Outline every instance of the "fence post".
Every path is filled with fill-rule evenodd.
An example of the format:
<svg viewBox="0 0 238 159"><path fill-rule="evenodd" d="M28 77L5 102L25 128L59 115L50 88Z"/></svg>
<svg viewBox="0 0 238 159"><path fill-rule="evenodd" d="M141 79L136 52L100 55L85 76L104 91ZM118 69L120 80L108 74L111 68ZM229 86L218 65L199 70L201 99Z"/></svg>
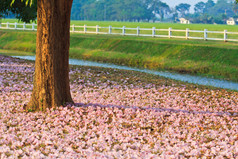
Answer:
<svg viewBox="0 0 238 159"><path fill-rule="evenodd" d="M14 28L17 29L17 22L15 22L15 24Z"/></svg>
<svg viewBox="0 0 238 159"><path fill-rule="evenodd" d="M169 28L168 31L168 37L171 38L172 34L172 28Z"/></svg>
<svg viewBox="0 0 238 159"><path fill-rule="evenodd" d="M32 23L32 30L34 31L35 30L35 26L34 25L36 24Z"/></svg>
<svg viewBox="0 0 238 159"><path fill-rule="evenodd" d="M27 29L26 28L26 23L24 21L23 26L23 30Z"/></svg>
<svg viewBox="0 0 238 159"><path fill-rule="evenodd" d="M155 31L156 28L154 26L152 29L152 37L155 37L156 32Z"/></svg>
<svg viewBox="0 0 238 159"><path fill-rule="evenodd" d="M224 30L224 42L226 42L228 37L227 32L227 30Z"/></svg>
<svg viewBox="0 0 238 159"><path fill-rule="evenodd" d="M96 34L100 33L99 32L99 25L96 25Z"/></svg>
<svg viewBox="0 0 238 159"><path fill-rule="evenodd" d="M204 40L207 40L207 29L204 29Z"/></svg>
<svg viewBox="0 0 238 159"><path fill-rule="evenodd" d="M125 26L123 26L122 29L122 35L125 35Z"/></svg>
<svg viewBox="0 0 238 159"><path fill-rule="evenodd" d="M75 32L75 24L73 24L72 27L72 32Z"/></svg>
<svg viewBox="0 0 238 159"><path fill-rule="evenodd" d="M113 26L109 25L108 33L111 34L112 32L112 27Z"/></svg>
<svg viewBox="0 0 238 159"><path fill-rule="evenodd" d="M140 27L138 25L137 30L137 36L141 35L140 34Z"/></svg>
<svg viewBox="0 0 238 159"><path fill-rule="evenodd" d="M88 25L84 25L84 32L86 35L87 30L86 26Z"/></svg>
<svg viewBox="0 0 238 159"><path fill-rule="evenodd" d="M188 41L189 37L189 28L186 28L186 38Z"/></svg>
<svg viewBox="0 0 238 159"><path fill-rule="evenodd" d="M8 21L6 25L7 29L9 29L9 23Z"/></svg>

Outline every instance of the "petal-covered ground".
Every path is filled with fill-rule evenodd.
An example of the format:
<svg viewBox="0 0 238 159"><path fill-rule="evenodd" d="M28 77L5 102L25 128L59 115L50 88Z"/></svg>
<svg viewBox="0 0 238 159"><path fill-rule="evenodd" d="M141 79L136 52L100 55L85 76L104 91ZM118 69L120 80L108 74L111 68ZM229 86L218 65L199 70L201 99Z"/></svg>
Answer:
<svg viewBox="0 0 238 159"><path fill-rule="evenodd" d="M203 158L238 158L238 93L236 92L195 86L164 79L155 76L134 72L88 67L72 67L70 73L72 95L76 104L74 106L60 107L55 110L49 110L46 112L25 112L22 107L29 101L32 89L32 82L34 70L34 64L25 61L4 56L0 56L0 158L7 158L126 158Z"/></svg>

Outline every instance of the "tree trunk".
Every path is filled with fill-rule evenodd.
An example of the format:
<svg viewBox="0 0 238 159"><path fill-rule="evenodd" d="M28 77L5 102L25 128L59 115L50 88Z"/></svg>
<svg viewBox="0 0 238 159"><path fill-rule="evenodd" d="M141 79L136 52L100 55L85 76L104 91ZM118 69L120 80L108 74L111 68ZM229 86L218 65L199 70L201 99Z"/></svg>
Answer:
<svg viewBox="0 0 238 159"><path fill-rule="evenodd" d="M36 54L34 85L31 100L25 108L26 110L37 111L44 111L48 108L54 108L62 105L69 102L73 102L71 96L70 92L69 77L69 55L70 33L70 18L72 3L73 0L37 0L37 31Z"/></svg>

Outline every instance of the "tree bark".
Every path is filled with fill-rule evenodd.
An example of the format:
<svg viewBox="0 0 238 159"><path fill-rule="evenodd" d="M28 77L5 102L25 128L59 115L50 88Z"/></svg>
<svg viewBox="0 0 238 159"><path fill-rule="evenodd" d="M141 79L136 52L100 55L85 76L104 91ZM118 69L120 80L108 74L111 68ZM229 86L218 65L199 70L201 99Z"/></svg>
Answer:
<svg viewBox="0 0 238 159"><path fill-rule="evenodd" d="M48 108L55 108L69 102L73 103L70 92L69 77L69 56L70 34L70 18L72 3L73 0L37 0L37 31L36 54L35 70L34 83L33 90L30 102L26 105L25 109L29 111L44 111Z"/></svg>

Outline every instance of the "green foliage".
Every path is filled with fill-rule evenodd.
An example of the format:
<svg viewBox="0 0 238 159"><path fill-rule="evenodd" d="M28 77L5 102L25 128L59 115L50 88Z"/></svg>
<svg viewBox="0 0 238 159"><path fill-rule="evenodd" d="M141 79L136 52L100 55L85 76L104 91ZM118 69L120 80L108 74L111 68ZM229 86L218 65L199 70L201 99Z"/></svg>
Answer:
<svg viewBox="0 0 238 159"><path fill-rule="evenodd" d="M215 2L212 0L208 0L205 5L205 10L206 14L209 10L213 9L211 8L215 6Z"/></svg>
<svg viewBox="0 0 238 159"><path fill-rule="evenodd" d="M238 8L238 3L236 3L238 2L234 3L232 9L237 16Z"/></svg>
<svg viewBox="0 0 238 159"><path fill-rule="evenodd" d="M184 17L189 19L193 23L207 23L211 24L216 23L221 24L225 24L227 18L234 17L237 13L237 4L232 0L218 0L215 4L214 0L207 0L207 2L200 1L194 6L195 12L194 14L189 13L190 5L185 3L181 3L174 8L170 8L166 3L159 0L87 0L74 0L71 15L71 19L76 20L85 20L108 21L145 21L143 22L160 20L161 21L168 21L173 22L180 17ZM174 17L165 16L170 14ZM223 14L227 14L225 19Z"/></svg>
<svg viewBox="0 0 238 159"><path fill-rule="evenodd" d="M37 13L36 14L37 6L36 2L33 0L0 0L0 18L3 17L4 17L10 13L11 13L15 14L18 19L25 22L29 22L36 19ZM25 5L28 4L27 6ZM33 3L34 1L35 3Z"/></svg>
<svg viewBox="0 0 238 159"><path fill-rule="evenodd" d="M156 17L155 14L159 14L160 16L160 20L163 21L164 17L164 15L168 14L169 12L170 14L170 8L166 3L162 2L159 0L150 0L152 1L148 1L147 4L148 5L150 10L154 15L154 17Z"/></svg>
<svg viewBox="0 0 238 159"><path fill-rule="evenodd" d="M230 17L234 15L234 12L232 10L233 3L228 2L230 1L224 0L218 0L216 4L210 9L206 12L209 14L214 16L224 14L228 17Z"/></svg>
<svg viewBox="0 0 238 159"><path fill-rule="evenodd" d="M206 3L202 2L198 2L195 6L195 14L189 15L190 20L194 23L205 23L214 24L212 23L221 24L226 24L226 20L232 17L236 19L238 16L236 16L237 14L238 8L238 4L233 1L227 0L219 0L215 3L213 0L208 0Z"/></svg>
<svg viewBox="0 0 238 159"><path fill-rule="evenodd" d="M204 12L206 5L204 2L197 2L199 3L195 4L195 9L194 7L195 12L200 13L204 13Z"/></svg>
<svg viewBox="0 0 238 159"><path fill-rule="evenodd" d="M162 21L167 12L168 14L170 10L170 9L168 5L166 3L162 2L159 0L96 0L82 1L78 0L74 0L72 9L71 18L77 20L95 20L100 21L104 20L121 21L141 21L156 20L156 18L155 14L159 14Z"/></svg>
<svg viewBox="0 0 238 159"><path fill-rule="evenodd" d="M36 3L36 0L21 0L21 2L25 2L25 5L27 6L29 6L27 5L32 6L33 3ZM12 0L11 5L12 6L15 2L15 0Z"/></svg>
<svg viewBox="0 0 238 159"><path fill-rule="evenodd" d="M74 0L73 2L71 14L71 19L76 20L86 20L109 21L145 21L154 20L167 21L174 21L180 17L185 17L189 19L194 23L213 23L224 24L227 18L232 17L236 18L238 8L235 0L218 0L215 4L214 0L207 0L207 2L198 2L195 6L195 14L189 14L190 4L182 3L176 6L176 9L171 9L166 3L159 0ZM18 19L26 22L30 22L31 20L35 20L36 16L36 0L0 0L0 18L12 13L16 15ZM170 13L174 16L166 19L166 16ZM223 14L226 15L225 19Z"/></svg>
<svg viewBox="0 0 238 159"><path fill-rule="evenodd" d="M176 6L176 10L181 13L182 16L184 17L186 13L187 11L188 13L191 6L190 4L184 3L180 3L180 4Z"/></svg>

